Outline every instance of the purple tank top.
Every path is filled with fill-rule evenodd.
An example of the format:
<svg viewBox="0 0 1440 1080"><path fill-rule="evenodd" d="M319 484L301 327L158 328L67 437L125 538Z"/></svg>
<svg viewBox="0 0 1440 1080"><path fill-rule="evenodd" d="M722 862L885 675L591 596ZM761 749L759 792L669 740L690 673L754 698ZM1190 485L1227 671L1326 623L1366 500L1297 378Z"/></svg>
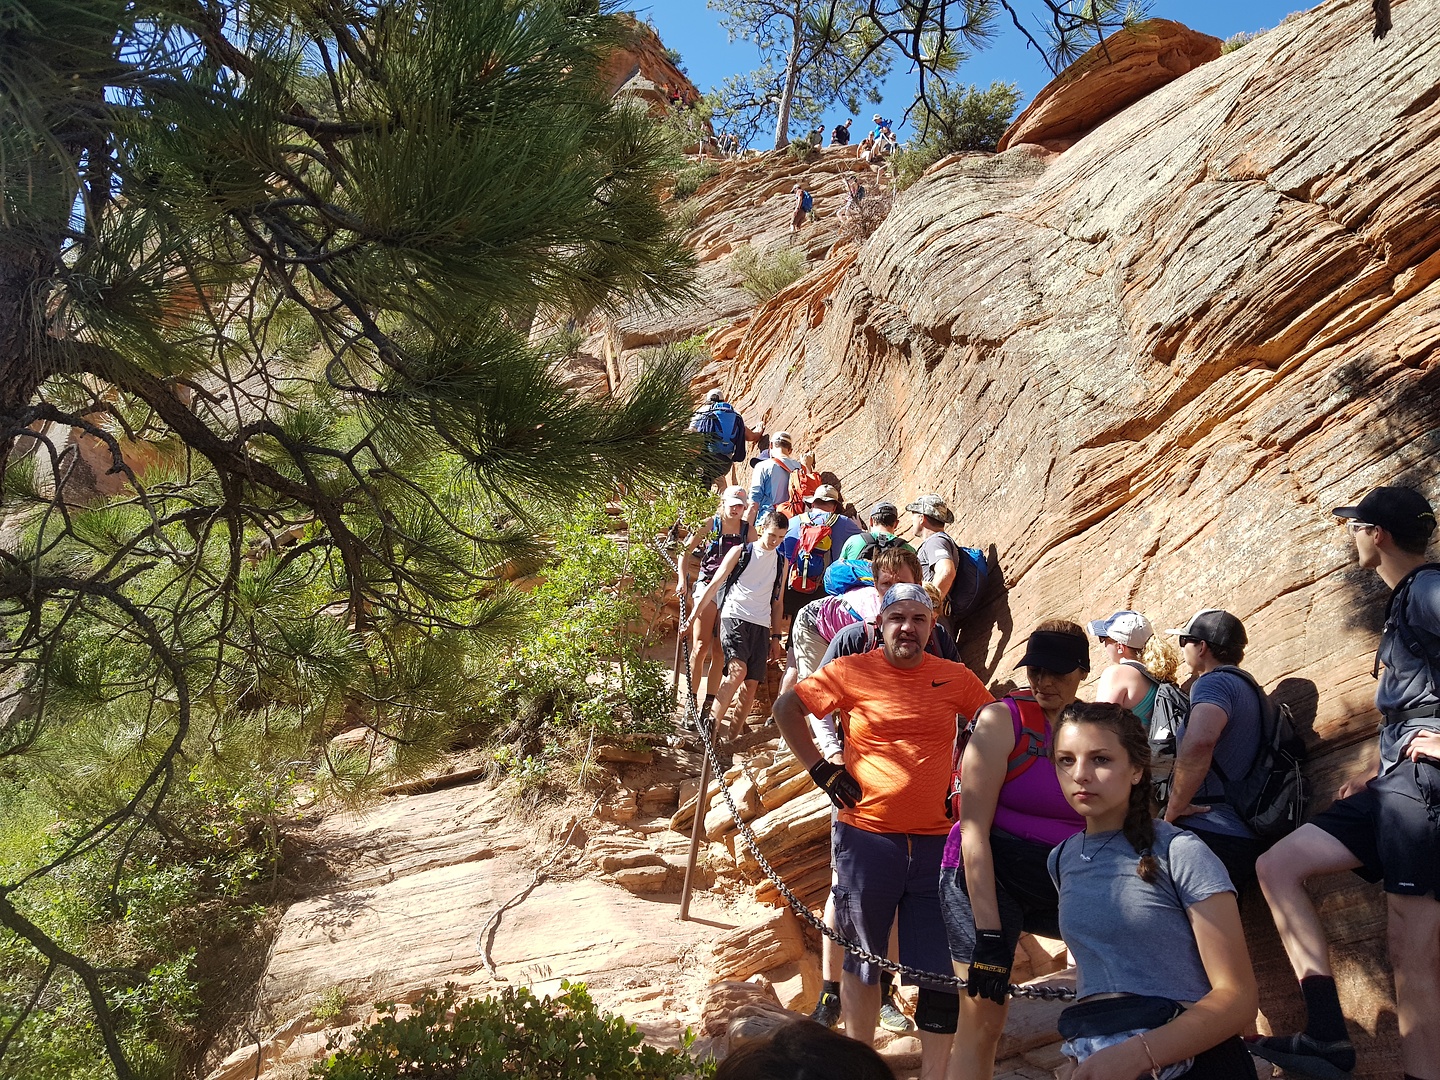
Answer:
<svg viewBox="0 0 1440 1080"><path fill-rule="evenodd" d="M1051 728L1047 719L1041 759L1016 778L1001 785L993 823L994 827L1026 840L1052 846L1083 830L1084 820L1063 797L1050 755ZM957 821L950 830L942 860L942 869L961 866L961 823ZM1010 708L1017 746L1028 737L1023 729L1018 705L1008 696L1003 702Z"/></svg>

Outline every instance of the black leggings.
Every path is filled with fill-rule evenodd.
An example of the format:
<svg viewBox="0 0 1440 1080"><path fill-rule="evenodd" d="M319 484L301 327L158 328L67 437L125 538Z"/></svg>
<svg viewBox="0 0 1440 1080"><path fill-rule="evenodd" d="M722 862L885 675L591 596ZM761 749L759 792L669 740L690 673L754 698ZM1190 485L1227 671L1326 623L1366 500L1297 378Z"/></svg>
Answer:
<svg viewBox="0 0 1440 1080"><path fill-rule="evenodd" d="M1197 1056L1191 1069L1184 1074L1181 1080L1253 1080L1256 1073L1253 1061L1240 1036L1233 1036L1225 1041Z"/></svg>

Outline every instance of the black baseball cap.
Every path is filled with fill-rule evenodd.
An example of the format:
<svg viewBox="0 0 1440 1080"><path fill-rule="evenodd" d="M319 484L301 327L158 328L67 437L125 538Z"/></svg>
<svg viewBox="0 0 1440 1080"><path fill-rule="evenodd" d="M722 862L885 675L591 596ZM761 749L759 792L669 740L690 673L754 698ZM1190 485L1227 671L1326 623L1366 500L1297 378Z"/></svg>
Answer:
<svg viewBox="0 0 1440 1080"><path fill-rule="evenodd" d="M1078 669L1088 673L1090 669L1088 641L1083 635L1052 631L1035 631L1028 637L1025 653L1015 667L1034 667L1061 674L1067 674Z"/></svg>
<svg viewBox="0 0 1440 1080"><path fill-rule="evenodd" d="M1221 609L1205 609L1198 612L1181 628L1168 628L1166 634L1199 639L1212 645L1245 647L1248 643L1247 635L1242 623L1235 615Z"/></svg>
<svg viewBox="0 0 1440 1080"><path fill-rule="evenodd" d="M869 509L868 519L893 520L898 520L899 512L898 508L894 503L882 501L875 504Z"/></svg>
<svg viewBox="0 0 1440 1080"><path fill-rule="evenodd" d="M1336 516L1378 526L1400 539L1427 540L1436 528L1436 517L1429 502L1417 491L1409 487L1385 486L1373 489L1356 506L1338 507L1331 512Z"/></svg>

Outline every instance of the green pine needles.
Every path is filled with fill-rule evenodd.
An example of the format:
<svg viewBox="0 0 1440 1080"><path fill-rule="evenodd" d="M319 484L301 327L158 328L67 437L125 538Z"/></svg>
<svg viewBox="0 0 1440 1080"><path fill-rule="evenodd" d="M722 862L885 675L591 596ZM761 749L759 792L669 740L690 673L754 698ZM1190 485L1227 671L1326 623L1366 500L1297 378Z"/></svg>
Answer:
<svg viewBox="0 0 1440 1080"><path fill-rule="evenodd" d="M682 1050L659 1050L643 1044L641 1033L623 1019L600 1012L582 984L562 981L559 995L539 997L526 987L506 988L492 997L462 1001L453 987L423 996L403 1018L394 1004L381 1004L381 1019L356 1033L353 1040L310 1069L312 1080L398 1080L405 1077L445 1080L449 1078L517 1076L532 1080L678 1080L713 1075L714 1063L698 1063Z"/></svg>
<svg viewBox="0 0 1440 1080"><path fill-rule="evenodd" d="M492 705L491 685L529 632L532 606L509 584L549 556L548 527L584 496L668 484L693 460L687 364L661 357L621 392L595 398L569 391L554 371L569 344L537 342L531 327L636 304L664 305L689 296L694 264L661 203L666 137L639 111L612 107L596 72L627 26L589 0L384 0L353 6L294 0L20 0L0 7L0 820L11 822L0 848L0 1073L170 1077L192 1066L209 1030L205 1002L222 1000L226 914L270 899L283 820L298 784L313 799L362 800L383 784L420 774ZM331 745L333 734L359 726L367 738Z"/></svg>

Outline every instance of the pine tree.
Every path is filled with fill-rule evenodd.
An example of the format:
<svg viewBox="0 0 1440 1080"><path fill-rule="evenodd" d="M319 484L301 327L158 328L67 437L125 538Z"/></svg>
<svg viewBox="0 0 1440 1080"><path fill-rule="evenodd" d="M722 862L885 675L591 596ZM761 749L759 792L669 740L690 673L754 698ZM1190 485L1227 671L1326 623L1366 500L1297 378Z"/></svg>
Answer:
<svg viewBox="0 0 1440 1080"><path fill-rule="evenodd" d="M97 1035L117 1075L130 1078L142 1033L120 1002L144 999L147 967L66 935L47 907L57 880L84 863L98 908L122 918L135 865L192 845L211 790L271 792L345 720L374 731L368 760L324 758L311 781L364 786L378 756L393 776L415 771L448 742L451 711L472 699L479 657L506 649L519 617L506 570L540 555L545 524L579 494L673 476L689 462L687 371L659 363L622 397L581 399L554 376L555 351L530 335L549 315L686 297L694 266L659 206L662 136L644 115L609 104L596 69L620 29L594 0L51 0L18 0L0 12L0 698L0 799L45 797L58 812L43 844L0 855L0 1055L19 1055L61 982L89 1000Z"/></svg>

